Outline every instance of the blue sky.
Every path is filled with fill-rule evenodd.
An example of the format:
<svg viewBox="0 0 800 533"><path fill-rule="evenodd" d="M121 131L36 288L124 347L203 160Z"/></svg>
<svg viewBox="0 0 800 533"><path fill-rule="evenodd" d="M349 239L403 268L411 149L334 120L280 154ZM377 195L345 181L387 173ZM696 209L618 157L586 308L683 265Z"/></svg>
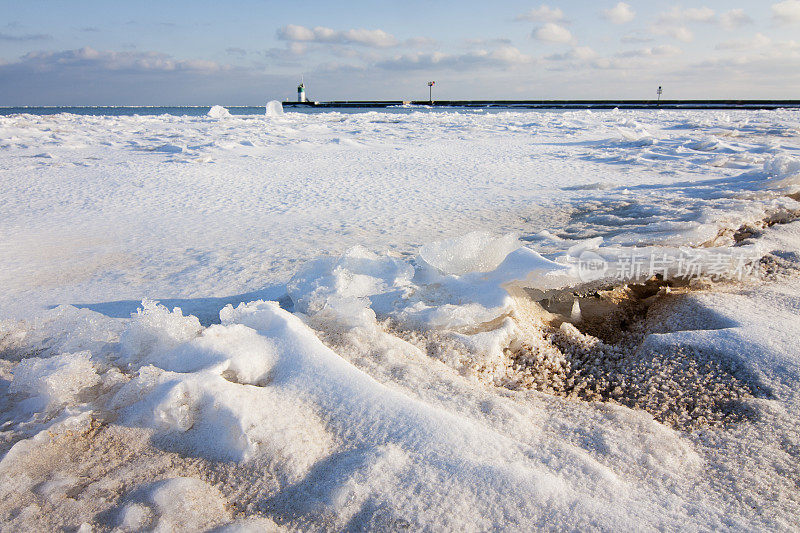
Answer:
<svg viewBox="0 0 800 533"><path fill-rule="evenodd" d="M329 2L315 1L190 1L150 2L1 0L4 19L0 20L0 105L259 105L270 99L292 98L300 75L304 75L310 98L318 100L349 99L426 99L428 80L436 80L435 95L438 99L652 98L658 85L664 85L665 98L800 98L800 0L728 1L677 4L640 1L487 2L430 0Z"/></svg>

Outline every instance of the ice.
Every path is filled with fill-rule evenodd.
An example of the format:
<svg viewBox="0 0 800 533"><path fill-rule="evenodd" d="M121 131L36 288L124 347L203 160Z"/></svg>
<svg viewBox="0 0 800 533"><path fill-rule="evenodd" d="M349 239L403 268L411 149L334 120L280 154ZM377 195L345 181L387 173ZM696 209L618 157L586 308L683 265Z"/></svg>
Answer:
<svg viewBox="0 0 800 533"><path fill-rule="evenodd" d="M92 354L87 352L61 354L47 359L33 357L26 359L16 366L13 372L13 379L9 388L10 393L30 397L41 401L44 407L51 409L76 402L82 392L95 386L101 381L91 361Z"/></svg>
<svg viewBox="0 0 800 533"><path fill-rule="evenodd" d="M768 159L764 162L764 170L772 177L779 178L786 178L800 174L800 159L784 155Z"/></svg>
<svg viewBox="0 0 800 533"><path fill-rule="evenodd" d="M318 260L306 265L288 284L289 294L299 312L323 316L350 326L374 324L376 316L389 317L404 325L445 328L466 327L492 321L510 310L510 298L507 288L513 286L533 286L544 289L554 289L580 283L576 269L548 260L528 248L521 247L514 236L493 237L481 234L479 242L471 235L463 240L472 246L460 248L452 240L425 245L414 262L372 254L359 247L350 250L337 260ZM468 265L475 268L493 268L490 272L470 271L458 275L445 273L431 266L423 254L435 261L444 258L452 265Z"/></svg>
<svg viewBox="0 0 800 533"><path fill-rule="evenodd" d="M498 238L486 232L472 232L464 236L434 243L427 244L421 248L420 253L421 258L431 265L445 273L458 275L470 272L485 272L493 270L505 259L507 255L519 247L518 239L516 235L511 234Z"/></svg>
<svg viewBox="0 0 800 533"><path fill-rule="evenodd" d="M144 361L152 354L178 346L183 341L191 339L200 334L201 328L199 320L193 316L185 317L179 307L170 311L151 300L144 300L141 307L136 311L136 317L122 334L120 340L122 357L133 363Z"/></svg>
<svg viewBox="0 0 800 533"><path fill-rule="evenodd" d="M374 319L374 314L364 308L364 299L369 298L371 305L376 305L380 310L382 301L390 305L392 295L401 294L409 288L414 271L412 266L396 258L382 257L361 247L354 247L338 259L322 259L308 263L291 279L287 287L289 295L292 299L296 310L305 313L325 311L352 323L362 320L369 322Z"/></svg>
<svg viewBox="0 0 800 533"><path fill-rule="evenodd" d="M766 160L764 164L764 170L773 180L770 184L770 188L783 191L789 193L800 193L800 159L784 155L780 155Z"/></svg>
<svg viewBox="0 0 800 533"><path fill-rule="evenodd" d="M0 116L3 216L0 223L0 507L6 528L17 530L297 530L680 529L793 530L797 507L798 324L800 235L797 229L800 115L795 111L444 112L401 108L384 112L287 112L271 101L264 116L228 115L215 105L208 117ZM690 266L700 279L682 279Z"/></svg>
<svg viewBox="0 0 800 533"><path fill-rule="evenodd" d="M630 146L641 147L651 146L657 142L649 132L634 124L635 129L621 128L623 127L618 128L618 131L624 142Z"/></svg>
<svg viewBox="0 0 800 533"><path fill-rule="evenodd" d="M266 105L266 110L265 114L269 117L279 117L284 115L284 111L281 102L274 100L270 100Z"/></svg>
<svg viewBox="0 0 800 533"><path fill-rule="evenodd" d="M574 322L580 322L582 319L582 315L580 307L579 300L575 299L571 310L570 319Z"/></svg>
<svg viewBox="0 0 800 533"><path fill-rule="evenodd" d="M211 118L222 119L231 117L231 115L227 108L217 105L212 106L207 115Z"/></svg>
<svg viewBox="0 0 800 533"><path fill-rule="evenodd" d="M526 236L545 230L562 237L585 238L601 235L620 244L700 244L747 219L762 219L784 187L769 177L764 163L776 157L794 157L797 122L793 112L734 112L726 122L722 113L685 111L658 115L642 111L586 114L572 111L556 113L513 112L472 114L432 113L285 113L289 119L264 121L236 114L223 122L186 117L82 117L65 114L42 117L23 115L0 118L0 137L11 143L2 156L12 163L5 175L3 242L14 254L3 254L0 284L12 289L0 296L1 316L21 316L50 305L138 302L145 296L188 299L235 296L286 282L303 262L320 255L338 255L357 244L372 250L416 254L420 246L477 232ZM686 148L687 144L711 139L737 147L736 154L703 153ZM620 140L618 128L659 140L648 147ZM52 263L42 249L58 251L59 263ZM45 152L56 158L44 160L27 157ZM331 144L333 139L352 141L352 146ZM31 184L29 164L35 166L37 179ZM243 265L241 271L230 269L232 262ZM642 208L621 209L621 203Z"/></svg>

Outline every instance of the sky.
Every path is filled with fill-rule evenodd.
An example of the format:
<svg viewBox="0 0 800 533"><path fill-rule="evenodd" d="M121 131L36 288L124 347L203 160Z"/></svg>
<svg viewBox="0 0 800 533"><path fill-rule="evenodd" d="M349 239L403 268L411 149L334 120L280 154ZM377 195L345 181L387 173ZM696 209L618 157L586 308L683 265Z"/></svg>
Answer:
<svg viewBox="0 0 800 533"><path fill-rule="evenodd" d="M427 81L435 81L434 99L651 99L661 85L666 99L800 99L800 0L714 1L687 4L631 0L553 1L546 3L519 1L490 2L473 0L335 1L178 0L164 1L0 0L0 106L36 105L262 105L269 100L296 99L296 87L302 76L311 100L422 100L428 97Z"/></svg>

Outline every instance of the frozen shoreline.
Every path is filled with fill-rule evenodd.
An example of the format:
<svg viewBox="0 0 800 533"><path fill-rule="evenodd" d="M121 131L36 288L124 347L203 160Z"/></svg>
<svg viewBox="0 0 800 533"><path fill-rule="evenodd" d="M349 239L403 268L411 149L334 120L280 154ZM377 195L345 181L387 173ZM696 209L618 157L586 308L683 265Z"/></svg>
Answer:
<svg viewBox="0 0 800 533"><path fill-rule="evenodd" d="M581 112L560 114L426 115L295 116L240 119L0 117L0 166L8 212L1 226L5 294L0 297L0 385L3 396L2 519L13 527L94 527L202 529L257 517L297 529L396 528L466 529L553 527L588 529L699 528L791 530L798 507L799 312L800 222L758 227L760 222L790 221L800 207L795 197L800 183L800 117L796 112L646 114ZM578 288L587 282L570 258L600 257L606 267L622 265L634 255L704 246L706 267L733 250L752 250L768 279L655 298L640 314L632 297L614 323L586 306L576 315L529 292ZM141 298L168 295L194 306L191 314L141 302ZM605 305L621 295L608 293L598 300Z"/></svg>
<svg viewBox="0 0 800 533"><path fill-rule="evenodd" d="M4 254L0 282L11 290L0 296L0 317L23 317L50 305L129 302L116 316L127 316L145 296L163 300L235 297L285 283L301 264L320 255L338 255L354 245L411 256L425 243L481 230L497 234L515 232L545 252L552 241L540 238L542 229L573 240L602 235L609 244L697 244L714 239L721 232L797 207L780 194L794 174L792 159L796 154L797 111L776 112L592 113L411 114L399 116L380 113L303 115L228 118L24 116L0 118L5 217L0 229Z"/></svg>

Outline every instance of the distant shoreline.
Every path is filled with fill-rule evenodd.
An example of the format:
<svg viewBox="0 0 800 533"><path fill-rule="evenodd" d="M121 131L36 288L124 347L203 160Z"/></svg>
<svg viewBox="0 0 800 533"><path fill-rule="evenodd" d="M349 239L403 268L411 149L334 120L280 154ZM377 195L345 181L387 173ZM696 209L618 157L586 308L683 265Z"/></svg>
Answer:
<svg viewBox="0 0 800 533"><path fill-rule="evenodd" d="M307 112L342 109L352 112L359 109L414 110L439 109L531 110L610 110L614 109L669 110L757 110L800 109L800 100L663 100L659 102L655 100L458 100L420 101L352 101L304 102L281 102L284 108ZM0 106L0 116L19 114L48 115L63 113L82 115L105 116L158 115L167 114L179 116L204 116L210 109L211 105L201 106L192 105L182 106L108 106ZM235 115L263 114L264 106L237 106L223 106Z"/></svg>
<svg viewBox="0 0 800 533"><path fill-rule="evenodd" d="M551 109L660 109L761 109L800 108L800 100L635 100L445 100L435 101L340 101L318 102L282 102L285 107L341 107L345 108L372 107L379 108L409 106L453 107L474 108Z"/></svg>

